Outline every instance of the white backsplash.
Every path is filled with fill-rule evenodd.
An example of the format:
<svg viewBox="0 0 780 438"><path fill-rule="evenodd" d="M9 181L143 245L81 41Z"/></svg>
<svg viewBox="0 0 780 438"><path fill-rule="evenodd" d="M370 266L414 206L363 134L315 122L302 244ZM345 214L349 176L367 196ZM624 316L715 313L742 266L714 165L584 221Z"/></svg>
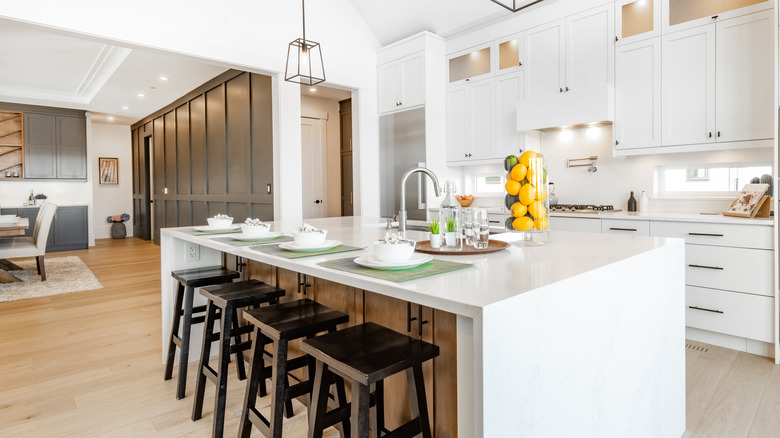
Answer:
<svg viewBox="0 0 780 438"><path fill-rule="evenodd" d="M685 212L718 212L726 210L732 199L657 198L654 194L654 177L655 167L660 165L710 163L727 163L772 161L773 153L771 148L720 151L621 157L612 157L612 126L546 132L542 133L541 151L546 157L550 181L555 183L555 191L561 203L580 204L612 204L617 209L625 210L630 191L634 191L637 198L645 191L650 199L648 211ZM491 173L504 175L503 164L464 167L464 188L473 190L473 177L478 174ZM587 167L566 168L567 160L592 156L597 154L596 172L587 172ZM474 204L499 205L504 201L494 198L477 199Z"/></svg>

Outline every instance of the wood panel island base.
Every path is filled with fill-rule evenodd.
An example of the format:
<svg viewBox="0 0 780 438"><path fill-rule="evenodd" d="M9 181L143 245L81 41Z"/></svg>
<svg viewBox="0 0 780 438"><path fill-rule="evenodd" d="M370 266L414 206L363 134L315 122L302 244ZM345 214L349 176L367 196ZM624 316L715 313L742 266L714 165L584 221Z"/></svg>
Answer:
<svg viewBox="0 0 780 438"><path fill-rule="evenodd" d="M390 328L438 344L442 353L425 370L426 393L437 437L680 437L685 430L684 295L684 241L677 239L552 232L547 246L529 247L514 245L502 252L479 256L449 256L442 259L474 264L468 269L401 283L385 281L319 266L319 262L368 254L372 242L384 236L382 218L346 217L306 221L328 231L328 237L366 250L294 259L288 259L233 245L217 236L202 237L184 229L162 229L161 245L163 341L169 336L175 286L170 274L171 270L219 264L235 255L247 260L246 276L279 285L287 291L286 301L306 297L350 314L349 325L372 321ZM409 419L408 394L403 374L386 382L386 405L393 422ZM301 224L273 222L273 231L289 233ZM200 247L199 261L186 261L187 247L194 244ZM191 358L199 356L199 340L192 343ZM425 240L424 233L408 232L410 239ZM201 327L193 327L192 339L201 340ZM511 240L513 234L492 237ZM409 307L414 320L408 328Z"/></svg>

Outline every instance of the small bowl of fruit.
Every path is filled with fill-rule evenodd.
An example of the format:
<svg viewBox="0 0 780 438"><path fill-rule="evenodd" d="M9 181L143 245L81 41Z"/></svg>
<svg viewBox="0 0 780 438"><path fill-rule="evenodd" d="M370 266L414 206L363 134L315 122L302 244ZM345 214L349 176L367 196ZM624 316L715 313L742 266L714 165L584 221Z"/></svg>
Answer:
<svg viewBox="0 0 780 438"><path fill-rule="evenodd" d="M457 195L456 200L460 203L461 207L466 208L470 206L473 203L474 199L473 195L465 195L463 196L458 196Z"/></svg>

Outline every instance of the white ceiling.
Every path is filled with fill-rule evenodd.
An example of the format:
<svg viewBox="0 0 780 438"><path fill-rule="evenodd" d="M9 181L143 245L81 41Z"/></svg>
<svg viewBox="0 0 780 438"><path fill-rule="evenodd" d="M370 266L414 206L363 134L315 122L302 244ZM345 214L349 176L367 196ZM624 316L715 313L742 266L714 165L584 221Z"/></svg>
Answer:
<svg viewBox="0 0 780 438"><path fill-rule="evenodd" d="M391 1L365 0L350 0L383 46L423 31L430 31L445 38L489 22L509 17L514 13L489 0L395 0ZM517 0L517 5L532 3L532 0ZM499 0L511 6L512 0Z"/></svg>
<svg viewBox="0 0 780 438"><path fill-rule="evenodd" d="M225 67L188 57L120 47L52 32L46 29L0 19L0 57L3 67L0 71L0 101L38 105L81 109L93 112L93 119L100 122L130 124L164 107L203 83L225 71Z"/></svg>

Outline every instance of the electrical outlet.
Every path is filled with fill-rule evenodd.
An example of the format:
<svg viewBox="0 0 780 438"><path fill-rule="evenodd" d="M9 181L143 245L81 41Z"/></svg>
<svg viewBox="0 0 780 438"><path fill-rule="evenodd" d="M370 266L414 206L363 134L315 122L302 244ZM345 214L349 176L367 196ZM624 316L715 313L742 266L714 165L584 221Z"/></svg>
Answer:
<svg viewBox="0 0 780 438"><path fill-rule="evenodd" d="M185 243L185 261L189 262L192 261L200 261L200 246L196 244L187 242L189 243Z"/></svg>

